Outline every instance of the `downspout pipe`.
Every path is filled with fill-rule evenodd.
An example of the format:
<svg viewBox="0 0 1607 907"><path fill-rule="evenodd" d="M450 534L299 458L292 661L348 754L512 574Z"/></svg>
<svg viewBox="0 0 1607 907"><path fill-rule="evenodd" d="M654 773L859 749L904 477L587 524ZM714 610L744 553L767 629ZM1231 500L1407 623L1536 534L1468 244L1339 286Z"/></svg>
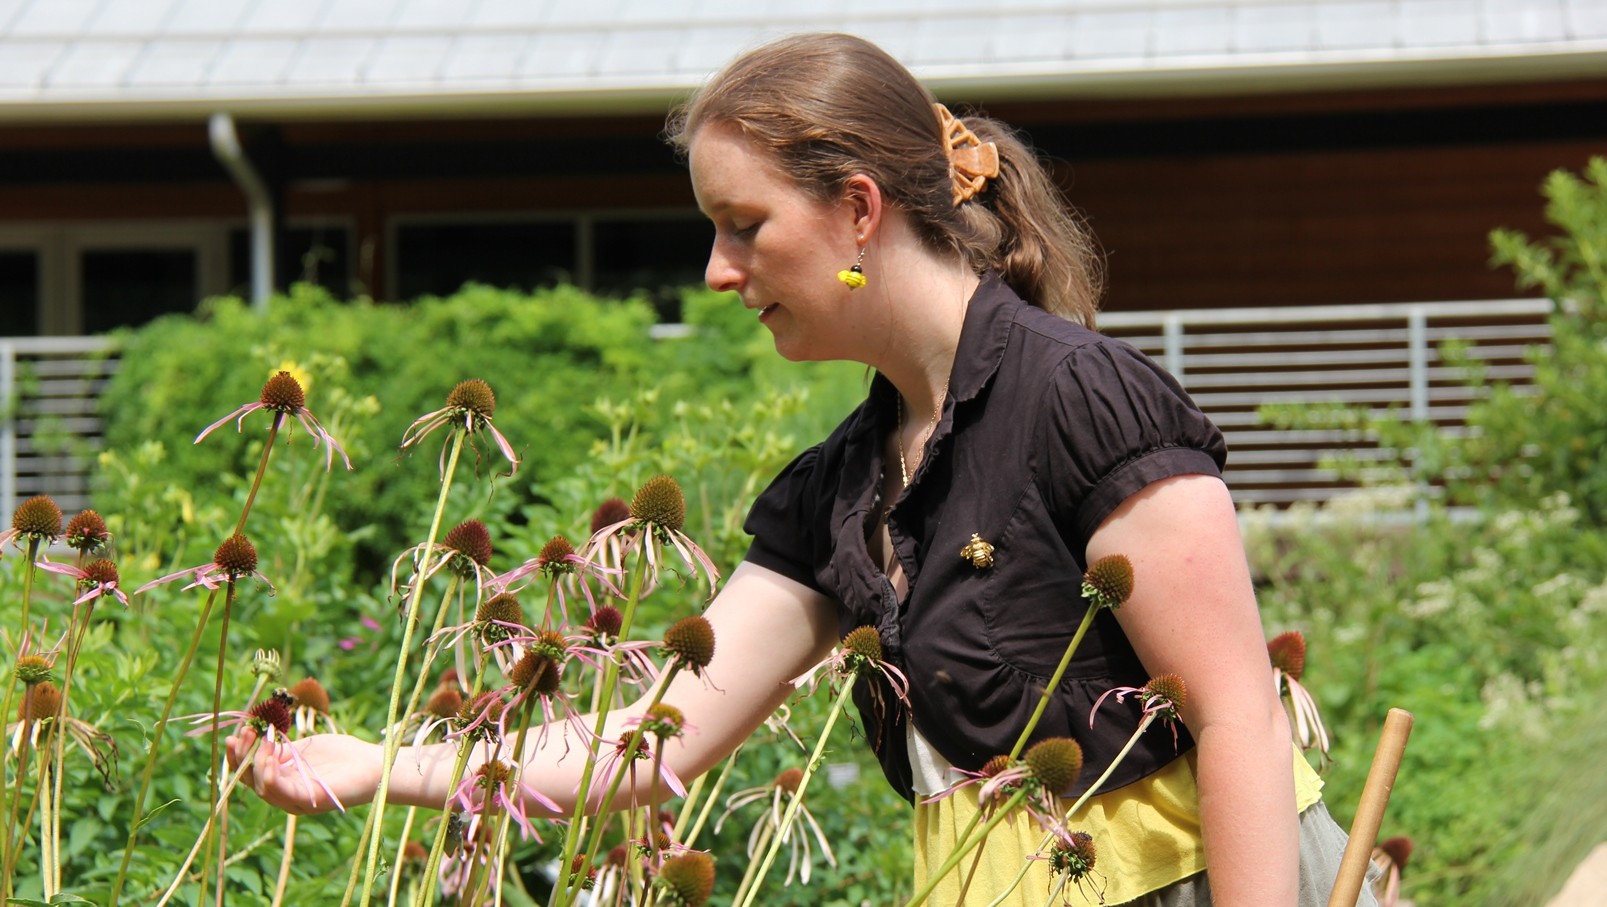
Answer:
<svg viewBox="0 0 1607 907"><path fill-rule="evenodd" d="M249 213L251 260L251 298L254 309L266 313L273 288L274 250L273 201L267 185L248 159L240 142L233 118L228 112L216 112L209 119L210 143L215 156L228 171L247 198Z"/></svg>

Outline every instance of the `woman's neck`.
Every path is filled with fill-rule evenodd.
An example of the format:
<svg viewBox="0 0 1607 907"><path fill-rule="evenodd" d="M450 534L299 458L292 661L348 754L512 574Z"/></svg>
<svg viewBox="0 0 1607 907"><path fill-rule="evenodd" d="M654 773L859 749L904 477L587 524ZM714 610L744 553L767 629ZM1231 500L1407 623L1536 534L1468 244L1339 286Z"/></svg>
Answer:
<svg viewBox="0 0 1607 907"><path fill-rule="evenodd" d="M921 425L933 420L946 389L970 299L980 280L964 266L935 266L930 262L893 271L899 291L889 296L888 332L877 360L870 363L899 390L908 419Z"/></svg>

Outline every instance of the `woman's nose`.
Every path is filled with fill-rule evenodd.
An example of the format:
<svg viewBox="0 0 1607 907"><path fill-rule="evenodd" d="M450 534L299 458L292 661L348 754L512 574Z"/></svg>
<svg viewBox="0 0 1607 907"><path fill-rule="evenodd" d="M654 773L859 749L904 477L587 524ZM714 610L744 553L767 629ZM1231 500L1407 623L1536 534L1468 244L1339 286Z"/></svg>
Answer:
<svg viewBox="0 0 1607 907"><path fill-rule="evenodd" d="M717 239L712 247L705 271L705 282L710 289L717 291L736 291L740 289L743 275L721 248L721 242Z"/></svg>

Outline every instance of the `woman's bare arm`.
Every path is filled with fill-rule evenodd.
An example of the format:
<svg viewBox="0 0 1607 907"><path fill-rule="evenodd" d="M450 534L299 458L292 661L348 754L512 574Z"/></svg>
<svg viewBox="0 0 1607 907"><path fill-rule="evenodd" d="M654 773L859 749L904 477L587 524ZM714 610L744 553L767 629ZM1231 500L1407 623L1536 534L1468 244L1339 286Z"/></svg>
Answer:
<svg viewBox="0 0 1607 907"><path fill-rule="evenodd" d="M835 611L829 598L767 569L744 562L704 613L715 632L715 653L702 679L683 671L672 682L662 701L681 710L692 729L666 746L665 760L679 777L689 779L708 770L741 742L793 692L792 682L825 657L837 641ZM370 801L377 791L384 747L343 735L318 735L295 744L306 762L347 806ZM452 792L447 787L457 747L445 743L402 748L391 776L389 801L440 809ZM585 759L583 743L554 725L539 748L527 741L524 779L567 812L572 810ZM286 754L258 753L248 774L251 785L266 801L294 813L322 812L333 807L325 796L308 788ZM610 712L605 739L618 739L629 721L640 716L651 699L650 695ZM242 758L254 737L249 731L228 741L231 763ZM469 772L483 759L484 748L476 745ZM628 802L631 792L623 788L616 803ZM650 781L651 772L637 772L643 786Z"/></svg>
<svg viewBox="0 0 1607 907"><path fill-rule="evenodd" d="M1215 477L1191 474L1157 482L1130 498L1106 520L1088 543L1089 563L1109 554L1125 554L1134 564L1134 596L1115 614L1150 674L1174 673L1184 679L1188 702L1180 712L1198 745L1200 805L1213 903L1227 907L1246 904L1294 904L1298 877L1298 828L1292 772L1292 746L1285 714L1275 694L1266 646L1232 502L1223 483Z"/></svg>

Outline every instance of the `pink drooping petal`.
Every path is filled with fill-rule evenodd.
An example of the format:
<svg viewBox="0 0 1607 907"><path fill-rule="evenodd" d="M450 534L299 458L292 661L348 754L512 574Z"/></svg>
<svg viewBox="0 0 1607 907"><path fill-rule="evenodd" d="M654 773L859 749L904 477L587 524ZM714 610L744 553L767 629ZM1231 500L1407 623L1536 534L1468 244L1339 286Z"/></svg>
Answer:
<svg viewBox="0 0 1607 907"><path fill-rule="evenodd" d="M188 568L153 580L136 589L134 594L139 595L155 587L178 579L185 576L197 573L215 565L211 564L207 564L196 567Z"/></svg>
<svg viewBox="0 0 1607 907"><path fill-rule="evenodd" d="M198 443L211 433L229 421L233 420L237 421L237 431L243 430L243 419L252 412L265 408L266 405L259 401L244 405L206 428L196 437L193 443Z"/></svg>

